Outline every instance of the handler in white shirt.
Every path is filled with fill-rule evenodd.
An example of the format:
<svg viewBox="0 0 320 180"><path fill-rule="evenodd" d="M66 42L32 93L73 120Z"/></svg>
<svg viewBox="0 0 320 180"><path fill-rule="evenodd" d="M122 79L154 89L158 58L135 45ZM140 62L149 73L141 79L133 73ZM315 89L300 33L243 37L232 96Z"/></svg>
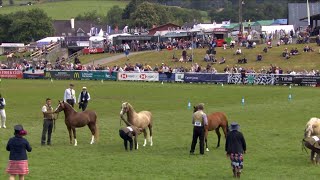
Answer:
<svg viewBox="0 0 320 180"><path fill-rule="evenodd" d="M75 90L74 89L73 90L74 86L73 84L70 84L70 88L66 89L64 95L64 101L68 103L73 107L74 107L74 105L76 102Z"/></svg>

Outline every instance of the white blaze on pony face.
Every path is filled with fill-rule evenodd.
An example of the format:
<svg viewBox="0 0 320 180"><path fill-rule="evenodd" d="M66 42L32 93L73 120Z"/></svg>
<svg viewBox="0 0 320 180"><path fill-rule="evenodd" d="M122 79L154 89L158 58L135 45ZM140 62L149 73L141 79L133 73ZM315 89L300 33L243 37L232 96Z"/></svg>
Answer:
<svg viewBox="0 0 320 180"><path fill-rule="evenodd" d="M122 102L120 114L121 116L125 114L126 113L127 103L127 102L123 103Z"/></svg>

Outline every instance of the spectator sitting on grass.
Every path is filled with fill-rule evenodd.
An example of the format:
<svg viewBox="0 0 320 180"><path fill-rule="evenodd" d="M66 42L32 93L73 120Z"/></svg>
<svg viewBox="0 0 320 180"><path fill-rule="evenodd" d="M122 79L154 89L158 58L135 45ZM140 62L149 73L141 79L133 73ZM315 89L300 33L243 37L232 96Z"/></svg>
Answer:
<svg viewBox="0 0 320 180"><path fill-rule="evenodd" d="M257 61L261 61L262 60L262 56L263 55L259 54L257 56Z"/></svg>
<svg viewBox="0 0 320 180"><path fill-rule="evenodd" d="M235 53L235 55L240 55L242 52L240 48L238 48Z"/></svg>
<svg viewBox="0 0 320 180"><path fill-rule="evenodd" d="M268 52L268 48L266 47L264 47L263 52L266 53Z"/></svg>
<svg viewBox="0 0 320 180"><path fill-rule="evenodd" d="M227 61L226 60L223 56L222 58L219 62L219 64L223 64Z"/></svg>
<svg viewBox="0 0 320 180"><path fill-rule="evenodd" d="M206 54L204 58L204 61L208 62L209 60L210 62L210 58L209 54Z"/></svg>

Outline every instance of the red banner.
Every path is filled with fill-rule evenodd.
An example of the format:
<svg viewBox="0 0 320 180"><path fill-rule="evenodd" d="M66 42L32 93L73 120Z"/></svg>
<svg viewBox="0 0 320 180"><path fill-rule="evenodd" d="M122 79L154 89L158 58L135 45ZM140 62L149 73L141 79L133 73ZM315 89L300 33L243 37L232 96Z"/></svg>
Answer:
<svg viewBox="0 0 320 180"><path fill-rule="evenodd" d="M88 49L90 48L86 48L82 50L83 54L88 54L103 53L104 51L104 49L102 48L92 48Z"/></svg>
<svg viewBox="0 0 320 180"><path fill-rule="evenodd" d="M21 79L23 78L23 74L22 70L0 70L0 78L8 78L17 79Z"/></svg>

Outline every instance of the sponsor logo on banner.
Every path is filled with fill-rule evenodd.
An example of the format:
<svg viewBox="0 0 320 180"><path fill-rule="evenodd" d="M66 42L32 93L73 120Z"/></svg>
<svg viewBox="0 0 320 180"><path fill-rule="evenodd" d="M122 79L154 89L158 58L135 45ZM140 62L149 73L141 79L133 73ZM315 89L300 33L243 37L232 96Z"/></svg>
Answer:
<svg viewBox="0 0 320 180"><path fill-rule="evenodd" d="M128 77L127 74L121 74L121 79L126 79Z"/></svg>
<svg viewBox="0 0 320 180"><path fill-rule="evenodd" d="M79 72L75 72L73 76L75 80L76 79L80 79L80 73Z"/></svg>
<svg viewBox="0 0 320 180"><path fill-rule="evenodd" d="M184 81L184 73L176 73L175 76L175 81L181 82Z"/></svg>
<svg viewBox="0 0 320 180"><path fill-rule="evenodd" d="M147 77L147 75L145 74L140 74L140 78L142 79L146 79Z"/></svg>
<svg viewBox="0 0 320 180"><path fill-rule="evenodd" d="M118 75L118 80L122 80L137 81L159 81L159 74L157 73L141 73L125 72L119 72Z"/></svg>

